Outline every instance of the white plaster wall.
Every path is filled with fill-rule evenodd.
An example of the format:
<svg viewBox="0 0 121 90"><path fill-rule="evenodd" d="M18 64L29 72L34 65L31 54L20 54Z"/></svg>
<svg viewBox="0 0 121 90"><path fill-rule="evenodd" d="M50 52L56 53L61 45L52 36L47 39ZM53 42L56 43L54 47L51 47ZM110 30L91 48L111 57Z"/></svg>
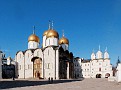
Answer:
<svg viewBox="0 0 121 90"><path fill-rule="evenodd" d="M81 69L82 65L81 67L82 63L81 65L81 59L76 60L75 58L74 61L74 75L79 75L78 79L79 78L82 77L82 73L81 71L82 67Z"/></svg>
<svg viewBox="0 0 121 90"><path fill-rule="evenodd" d="M39 47L39 43L34 41L29 41L28 44L28 49L35 49Z"/></svg>
<svg viewBox="0 0 121 90"><path fill-rule="evenodd" d="M116 80L117 82L121 82L121 63L119 63L117 67Z"/></svg>
<svg viewBox="0 0 121 90"><path fill-rule="evenodd" d="M43 64L44 66L43 61L43 53L41 49L36 49L34 52L34 57L38 57L42 59L42 72L41 77L44 78L43 74L44 72L43 70L44 68Z"/></svg>
<svg viewBox="0 0 121 90"><path fill-rule="evenodd" d="M16 75L17 73L18 78L24 78L24 71L25 73L24 68L25 68L24 65L25 65L24 62L24 55L22 51L19 51L16 56L15 60L17 63L17 70Z"/></svg>
<svg viewBox="0 0 121 90"><path fill-rule="evenodd" d="M82 70L83 77L88 78L96 78L97 73L98 74L99 74L103 75L100 77L105 78L106 73L109 73L111 77L113 73L112 72L112 65L110 65L110 60L108 59L99 59L97 60L91 60L90 62L86 63L82 63L82 67L83 71ZM99 71L99 68L101 68L101 71Z"/></svg>
<svg viewBox="0 0 121 90"><path fill-rule="evenodd" d="M55 49L54 51L52 47L49 47L45 49L44 52L44 78L47 79L50 77L54 77L52 78L55 79L55 64L56 66L55 61L55 57L56 59L55 54ZM49 68L48 66L49 63Z"/></svg>
<svg viewBox="0 0 121 90"><path fill-rule="evenodd" d="M46 39L47 45L48 46L58 46L58 38L52 37Z"/></svg>
<svg viewBox="0 0 121 90"><path fill-rule="evenodd" d="M46 36L43 36L43 48L47 47L46 46Z"/></svg>
<svg viewBox="0 0 121 90"><path fill-rule="evenodd" d="M90 78L90 72L91 68L90 67L90 63L88 62L86 63L82 63L82 74L84 78Z"/></svg>
<svg viewBox="0 0 121 90"><path fill-rule="evenodd" d="M33 57L33 52L32 54L31 50L27 50L25 53L25 78L33 78L33 62L31 60ZM29 69L29 67L30 67L30 68Z"/></svg>

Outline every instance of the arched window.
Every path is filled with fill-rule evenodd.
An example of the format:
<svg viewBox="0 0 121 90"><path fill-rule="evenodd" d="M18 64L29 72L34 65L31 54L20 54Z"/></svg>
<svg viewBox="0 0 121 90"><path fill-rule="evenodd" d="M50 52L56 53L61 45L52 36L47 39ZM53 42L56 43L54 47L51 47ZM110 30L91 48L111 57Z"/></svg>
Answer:
<svg viewBox="0 0 121 90"><path fill-rule="evenodd" d="M37 56L39 56L39 51L37 51Z"/></svg>
<svg viewBox="0 0 121 90"><path fill-rule="evenodd" d="M21 59L21 55L20 53L20 57Z"/></svg>

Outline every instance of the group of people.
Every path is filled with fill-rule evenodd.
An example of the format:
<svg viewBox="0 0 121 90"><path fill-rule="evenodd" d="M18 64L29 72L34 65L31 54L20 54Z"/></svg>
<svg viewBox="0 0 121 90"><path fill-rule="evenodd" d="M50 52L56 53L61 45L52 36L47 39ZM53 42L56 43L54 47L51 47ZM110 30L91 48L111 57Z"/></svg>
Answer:
<svg viewBox="0 0 121 90"><path fill-rule="evenodd" d="M53 78L51 77L52 78L49 77L48 79L49 83L53 83Z"/></svg>

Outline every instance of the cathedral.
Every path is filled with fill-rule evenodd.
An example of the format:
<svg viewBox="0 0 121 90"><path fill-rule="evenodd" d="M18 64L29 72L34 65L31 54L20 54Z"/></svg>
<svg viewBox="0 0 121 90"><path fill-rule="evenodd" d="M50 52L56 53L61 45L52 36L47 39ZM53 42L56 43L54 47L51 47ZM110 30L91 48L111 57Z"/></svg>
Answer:
<svg viewBox="0 0 121 90"><path fill-rule="evenodd" d="M73 78L73 53L71 52L69 52L69 40L64 36L64 32L61 38L59 38L59 35L57 31L53 29L53 23L51 22L49 22L49 26L48 30L46 30L43 34L43 40L41 45L40 43L40 39L35 33L35 29L34 29L32 34L28 37L28 49L24 51L18 51L15 56L15 61L17 62L16 69L17 67L16 77L21 78L33 78L46 79L50 78L57 79L66 79ZM41 47L39 46L42 45Z"/></svg>
<svg viewBox="0 0 121 90"><path fill-rule="evenodd" d="M91 59L85 60L86 59L82 59L82 66L81 64L82 68L82 74L84 78L107 78L113 76L112 73L113 75L112 66L110 63L110 60L109 55L107 51L107 47L103 55L102 50L101 52L100 47L99 45L99 49L95 55L94 50L91 55Z"/></svg>

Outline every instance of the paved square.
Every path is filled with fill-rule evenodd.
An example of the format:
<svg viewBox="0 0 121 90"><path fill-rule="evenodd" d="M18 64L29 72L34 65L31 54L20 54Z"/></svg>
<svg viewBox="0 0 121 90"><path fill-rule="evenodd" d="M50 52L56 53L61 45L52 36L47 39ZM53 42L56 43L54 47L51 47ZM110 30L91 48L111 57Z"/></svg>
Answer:
<svg viewBox="0 0 121 90"><path fill-rule="evenodd" d="M21 87L14 87L15 83L13 86L13 88L4 88L2 89L13 90L121 90L121 83L113 82L108 82L108 80L106 79L85 79L81 81L79 80L71 80L73 81L69 80L71 81L62 80L61 82L57 81L56 81L52 84L48 84L47 81L43 82L45 81L40 82L39 80L34 82L33 80L28 82L24 82L27 83L28 83L30 84L26 84L24 85L24 83L23 83L16 81L16 85L17 84L21 85L22 86ZM31 85L30 83L31 82ZM23 87L22 85L23 84Z"/></svg>

